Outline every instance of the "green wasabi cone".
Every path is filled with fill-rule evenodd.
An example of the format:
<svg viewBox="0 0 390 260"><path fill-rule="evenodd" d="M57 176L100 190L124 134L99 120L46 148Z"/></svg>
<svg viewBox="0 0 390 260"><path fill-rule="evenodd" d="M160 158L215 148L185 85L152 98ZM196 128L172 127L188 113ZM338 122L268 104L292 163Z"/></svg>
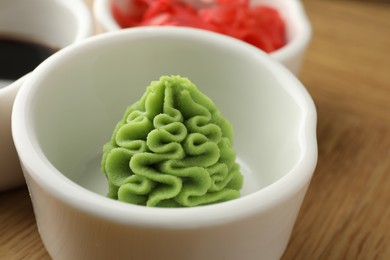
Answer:
<svg viewBox="0 0 390 260"><path fill-rule="evenodd" d="M209 98L199 91L195 85L186 78L175 76L162 76L159 81L152 82L140 100L128 108L123 118L116 126L110 142L104 145L101 169L106 174L109 188L108 197L133 204L160 207L187 207L211 204L230 200L240 197L239 192L243 184L243 177L235 160L236 155L232 147L233 139L233 132L232 127Z"/></svg>

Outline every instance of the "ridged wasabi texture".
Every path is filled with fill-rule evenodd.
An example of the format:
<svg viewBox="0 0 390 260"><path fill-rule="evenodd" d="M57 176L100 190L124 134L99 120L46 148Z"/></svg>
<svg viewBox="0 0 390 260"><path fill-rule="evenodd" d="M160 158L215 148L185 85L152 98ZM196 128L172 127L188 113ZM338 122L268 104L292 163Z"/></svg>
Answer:
<svg viewBox="0 0 390 260"><path fill-rule="evenodd" d="M102 170L106 175L109 187L108 197L133 204L161 207L188 207L216 203L231 200L239 197L243 181L232 145L233 141L233 132L231 124L223 117L218 109L210 99L198 90L196 86L186 78L175 76L162 76L159 81L153 81L140 100L128 108L123 118L116 126L110 142L104 145L103 149Z"/></svg>

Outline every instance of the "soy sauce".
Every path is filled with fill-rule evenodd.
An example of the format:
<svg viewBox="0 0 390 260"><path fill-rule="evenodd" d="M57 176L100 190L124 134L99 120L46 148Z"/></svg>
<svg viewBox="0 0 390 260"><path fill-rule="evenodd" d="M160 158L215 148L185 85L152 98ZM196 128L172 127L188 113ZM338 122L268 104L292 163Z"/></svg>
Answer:
<svg viewBox="0 0 390 260"><path fill-rule="evenodd" d="M40 43L35 42L24 39L13 37L0 36L0 80L15 80L34 70L38 65L58 50Z"/></svg>

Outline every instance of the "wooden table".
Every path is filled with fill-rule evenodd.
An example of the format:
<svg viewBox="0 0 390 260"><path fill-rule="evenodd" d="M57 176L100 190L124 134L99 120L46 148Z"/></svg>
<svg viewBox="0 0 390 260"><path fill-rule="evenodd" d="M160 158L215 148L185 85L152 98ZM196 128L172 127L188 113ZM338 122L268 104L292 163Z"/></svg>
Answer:
<svg viewBox="0 0 390 260"><path fill-rule="evenodd" d="M318 127L319 161L300 213L288 247L282 259L390 259L390 1L309 0L303 1L313 25L313 38L300 75L302 81L312 95L318 110ZM49 259L38 233L27 189L24 187L0 194L0 259Z"/></svg>

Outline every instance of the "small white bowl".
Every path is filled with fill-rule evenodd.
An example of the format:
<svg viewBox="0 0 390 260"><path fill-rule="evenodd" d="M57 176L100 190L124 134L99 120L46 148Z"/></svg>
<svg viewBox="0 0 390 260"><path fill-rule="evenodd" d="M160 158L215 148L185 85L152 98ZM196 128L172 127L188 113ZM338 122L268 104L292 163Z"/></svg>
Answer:
<svg viewBox="0 0 390 260"><path fill-rule="evenodd" d="M315 106L307 91L292 73L253 46L223 35L189 28L167 27L146 27L122 30L93 37L83 42L61 50L42 63L26 81L16 98L12 118L12 132L31 195L39 231L46 248L53 259L278 259L284 252L316 164L317 155ZM187 77L220 108L223 115L232 123L235 133L234 145L244 178L244 185L241 198L218 204L188 208L155 208L123 203L106 197L107 182L100 168L103 144L108 141L116 124L122 116L127 106L139 99L152 80L157 80L162 75L179 75Z"/></svg>
<svg viewBox="0 0 390 260"><path fill-rule="evenodd" d="M287 44L276 51L270 53L270 56L283 64L295 74L299 73L304 56L305 53L311 38L311 32L312 34L311 26L303 6L300 0L251 0L251 5L261 5L263 4L274 8L278 10L285 21L286 25L286 30ZM121 29L112 14L110 4L111 0L95 0L94 3L93 10L97 23L98 28L100 32L114 31ZM126 0L118 0L121 1L128 1Z"/></svg>
<svg viewBox="0 0 390 260"><path fill-rule="evenodd" d="M42 0L2 0L0 3L0 35L3 37L8 37L40 43L58 49L62 48L71 44L85 39L93 34L93 21L91 13L85 3L81 0L64 1ZM12 139L11 132L11 112L14 98L26 76L15 82L8 80L0 79L0 163L1 167L0 174L0 192L23 185L25 183Z"/></svg>

